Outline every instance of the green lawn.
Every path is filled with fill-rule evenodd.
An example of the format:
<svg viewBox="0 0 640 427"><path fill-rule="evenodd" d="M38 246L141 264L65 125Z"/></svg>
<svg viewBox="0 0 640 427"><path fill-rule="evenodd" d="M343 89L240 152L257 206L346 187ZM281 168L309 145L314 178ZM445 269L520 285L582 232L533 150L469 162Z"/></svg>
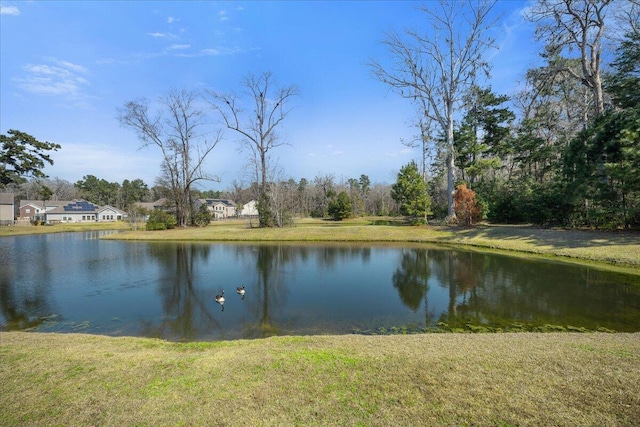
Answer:
<svg viewBox="0 0 640 427"><path fill-rule="evenodd" d="M567 333L437 334L398 336L363 336L359 335L286 337L211 343L172 343L151 339L15 332L0 333L0 426L90 426L255 426L633 426L640 420L640 334Z"/></svg>
<svg viewBox="0 0 640 427"><path fill-rule="evenodd" d="M0 226L0 237L9 236L54 233L88 231L113 230L130 230L131 227L126 223L120 221L116 222L98 222L76 223L69 223L50 225L45 225L33 226L29 225L9 226Z"/></svg>

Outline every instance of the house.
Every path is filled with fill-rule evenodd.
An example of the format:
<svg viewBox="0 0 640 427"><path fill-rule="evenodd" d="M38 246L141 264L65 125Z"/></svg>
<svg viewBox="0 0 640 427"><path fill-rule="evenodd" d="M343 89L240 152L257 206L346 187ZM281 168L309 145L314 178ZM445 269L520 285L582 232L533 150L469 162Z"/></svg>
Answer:
<svg viewBox="0 0 640 427"><path fill-rule="evenodd" d="M99 206L84 200L74 200L64 205L58 206L51 210L47 209L46 212L46 221L50 223L63 222L85 222L92 221L94 222L98 220L97 216L100 208Z"/></svg>
<svg viewBox="0 0 640 427"><path fill-rule="evenodd" d="M240 216L246 217L249 216L258 216L257 201L255 200L251 200L242 206L242 208L240 212Z"/></svg>
<svg viewBox="0 0 640 427"><path fill-rule="evenodd" d="M4 225L5 224L9 225L13 224L15 217L15 210L14 197L15 197L13 193L0 193L0 224Z"/></svg>
<svg viewBox="0 0 640 427"><path fill-rule="evenodd" d="M148 210L148 211L152 211L156 209L168 211L173 211L174 207L169 201L169 200L165 198L161 198L153 202L138 202L134 203L134 206Z"/></svg>
<svg viewBox="0 0 640 427"><path fill-rule="evenodd" d="M104 222L122 220L126 217L126 213L116 208L107 205L103 207L96 205L85 200L61 201L43 201L25 200L20 202L20 216L22 219L35 220L44 220L49 223L64 222Z"/></svg>
<svg viewBox="0 0 640 427"><path fill-rule="evenodd" d="M194 203L194 207L197 211L202 205L206 205L208 210L212 215L214 219L219 219L233 217L237 216L237 208L236 203L232 201L227 199L198 199Z"/></svg>
<svg viewBox="0 0 640 427"><path fill-rule="evenodd" d="M120 221L124 219L127 214L123 211L108 205L105 205L98 210L97 215L97 221L101 222L116 221Z"/></svg>
<svg viewBox="0 0 640 427"><path fill-rule="evenodd" d="M72 203L72 201L59 201L49 200L45 201L41 200L21 200L19 207L19 216L21 219L30 221L35 220L44 220L45 214L47 212L67 204Z"/></svg>

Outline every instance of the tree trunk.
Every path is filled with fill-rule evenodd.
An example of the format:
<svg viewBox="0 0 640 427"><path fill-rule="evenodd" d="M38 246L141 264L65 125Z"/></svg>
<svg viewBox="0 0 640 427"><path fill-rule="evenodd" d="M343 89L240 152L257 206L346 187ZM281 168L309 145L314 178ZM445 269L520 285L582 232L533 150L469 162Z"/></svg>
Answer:
<svg viewBox="0 0 640 427"><path fill-rule="evenodd" d="M456 222L456 216L454 206L455 178L454 173L455 164L454 163L455 156L454 149L454 133L453 106L453 102L449 101L447 104L447 155L446 159L447 175L447 190L448 212L446 219L446 222Z"/></svg>

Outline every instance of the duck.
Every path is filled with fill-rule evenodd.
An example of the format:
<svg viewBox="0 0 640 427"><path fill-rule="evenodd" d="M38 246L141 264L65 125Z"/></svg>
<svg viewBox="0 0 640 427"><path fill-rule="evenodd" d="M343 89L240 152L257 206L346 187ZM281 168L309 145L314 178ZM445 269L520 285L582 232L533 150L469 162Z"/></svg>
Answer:
<svg viewBox="0 0 640 427"><path fill-rule="evenodd" d="M224 304L225 300L224 295L224 290L222 290L221 293L215 296L215 301L222 306L222 311L224 311Z"/></svg>
<svg viewBox="0 0 640 427"><path fill-rule="evenodd" d="M237 292L242 298L243 300L245 297L245 286L243 285L239 287L237 287Z"/></svg>

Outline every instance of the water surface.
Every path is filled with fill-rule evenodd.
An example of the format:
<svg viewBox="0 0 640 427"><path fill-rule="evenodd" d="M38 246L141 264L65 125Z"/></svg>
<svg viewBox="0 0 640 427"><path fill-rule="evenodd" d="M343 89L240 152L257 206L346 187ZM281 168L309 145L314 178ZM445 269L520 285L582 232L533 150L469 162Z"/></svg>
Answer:
<svg viewBox="0 0 640 427"><path fill-rule="evenodd" d="M522 328L551 327L640 331L640 276L605 271L574 264L428 246L385 246L346 244L301 245L291 244L249 244L129 242L98 239L102 232L87 232L8 237L0 238L0 330L26 330L143 336L185 341L251 338L290 334L397 333L443 328ZM226 300L223 308L213 298L224 289ZM245 284L246 296L243 300L235 290Z"/></svg>

